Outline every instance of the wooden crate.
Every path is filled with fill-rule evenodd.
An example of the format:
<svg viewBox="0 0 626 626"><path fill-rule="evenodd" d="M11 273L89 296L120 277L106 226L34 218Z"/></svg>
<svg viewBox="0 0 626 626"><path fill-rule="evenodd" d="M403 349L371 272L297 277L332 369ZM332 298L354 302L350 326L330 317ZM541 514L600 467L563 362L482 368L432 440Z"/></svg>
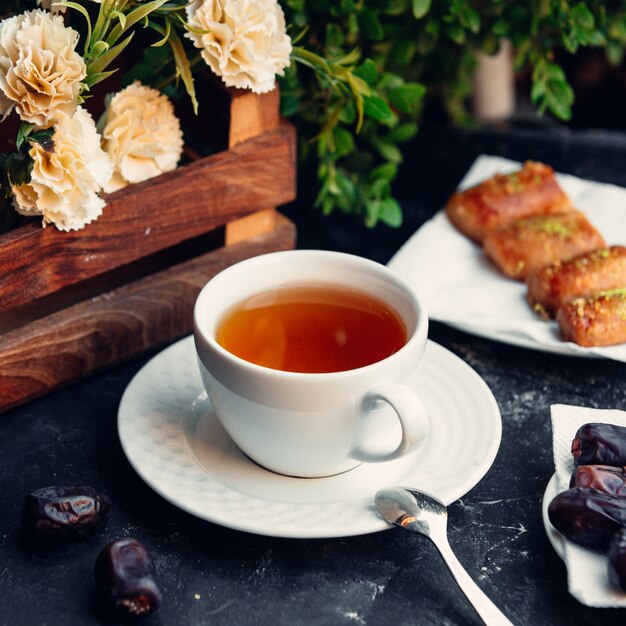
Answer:
<svg viewBox="0 0 626 626"><path fill-rule="evenodd" d="M201 132L214 127L216 137L222 134L227 148L168 173L109 195L102 217L78 232L63 233L51 226L43 229L39 223L29 223L0 237L0 412L151 348L192 332L192 308L200 288L215 274L235 262L270 251L294 248L296 228L274 208L294 199L296 190L294 129L279 117L279 97L277 91L262 95L236 90L211 87L211 108Z"/></svg>

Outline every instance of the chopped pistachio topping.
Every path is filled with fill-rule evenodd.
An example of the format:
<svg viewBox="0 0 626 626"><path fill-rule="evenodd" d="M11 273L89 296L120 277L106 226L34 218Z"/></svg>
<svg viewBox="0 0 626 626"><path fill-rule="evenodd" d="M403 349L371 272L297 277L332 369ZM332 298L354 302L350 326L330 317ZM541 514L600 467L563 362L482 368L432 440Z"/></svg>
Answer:
<svg viewBox="0 0 626 626"><path fill-rule="evenodd" d="M550 218L540 217L518 220L512 224L513 228L517 231L517 238L521 240L525 239L531 231L532 232L549 236L558 236L562 238L568 238L573 236L577 229L577 224L567 223L564 218L559 218L559 216L555 216Z"/></svg>
<svg viewBox="0 0 626 626"><path fill-rule="evenodd" d="M549 220L538 222L535 226L536 231L551 236L571 237L574 234L575 230L572 226L567 224L560 220L556 219Z"/></svg>
<svg viewBox="0 0 626 626"><path fill-rule="evenodd" d="M613 298L613 297L626 300L626 287L624 288L618 288L607 290L602 291L593 295L594 299L607 298Z"/></svg>
<svg viewBox="0 0 626 626"><path fill-rule="evenodd" d="M523 190L524 186L519 176L520 172L515 172L508 175L506 179L506 187L508 191L514 192L518 192Z"/></svg>

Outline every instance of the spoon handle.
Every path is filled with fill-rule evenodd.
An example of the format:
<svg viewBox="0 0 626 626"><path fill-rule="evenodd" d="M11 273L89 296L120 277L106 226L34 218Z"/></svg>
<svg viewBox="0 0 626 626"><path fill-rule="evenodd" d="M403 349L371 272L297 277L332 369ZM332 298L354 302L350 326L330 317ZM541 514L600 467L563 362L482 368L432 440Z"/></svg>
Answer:
<svg viewBox="0 0 626 626"><path fill-rule="evenodd" d="M474 581L463 567L456 557L451 548L446 537L440 536L436 538L431 538L439 550L445 562L460 588L466 596L484 622L488 626L514 626L507 618L487 596Z"/></svg>

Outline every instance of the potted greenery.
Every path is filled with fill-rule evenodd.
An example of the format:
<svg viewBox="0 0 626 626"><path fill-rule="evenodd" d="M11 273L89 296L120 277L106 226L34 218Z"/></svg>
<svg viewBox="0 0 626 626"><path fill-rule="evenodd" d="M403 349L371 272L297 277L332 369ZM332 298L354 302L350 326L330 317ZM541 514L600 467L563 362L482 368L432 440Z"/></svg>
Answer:
<svg viewBox="0 0 626 626"><path fill-rule="evenodd" d="M336 209L362 216L369 227L381 222L394 226L401 224L402 212L392 193L392 183L403 157L403 146L416 132L425 104L437 99L453 123L467 123L470 118L467 105L472 88L472 76L478 53L494 54L504 39L513 46L516 68L532 72L530 97L538 110L568 120L575 96L554 54L561 49L573 54L581 47L602 47L612 63L620 63L626 41L626 10L622 2L539 0L511 4L496 0L338 0L249 0L241 4L220 0L155 0L146 3L135 0L8 0L6 16L41 5L56 11L65 11L65 22L79 31L87 70L76 97L86 97L98 82L109 80L139 27L152 31L156 37L132 53L132 61L123 78L126 85L138 78L147 89L155 88L174 102L188 96L197 112L194 74L208 66L228 85L260 92L274 88L276 75L281 88L282 112L295 123L300 139L300 158L315 165L319 182L317 204L325 214ZM16 166L15 159L5 160L0 167L4 174L4 192L11 196L15 180L26 180L28 173ZM250 45L253 38L229 39L239 23L239 32L263 32L263 46ZM17 139L20 146L30 133L25 119Z"/></svg>

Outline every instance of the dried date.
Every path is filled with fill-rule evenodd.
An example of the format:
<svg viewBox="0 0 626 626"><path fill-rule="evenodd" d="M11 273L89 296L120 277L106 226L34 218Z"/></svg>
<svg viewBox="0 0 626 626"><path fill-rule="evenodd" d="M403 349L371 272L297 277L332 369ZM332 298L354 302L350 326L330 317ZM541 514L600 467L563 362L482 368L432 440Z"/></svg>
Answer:
<svg viewBox="0 0 626 626"><path fill-rule="evenodd" d="M595 465L626 466L626 427L603 423L587 423L579 428L572 442L571 451L576 465Z"/></svg>
<svg viewBox="0 0 626 626"><path fill-rule="evenodd" d="M617 588L626 592L626 528L622 528L614 534L610 542L608 553L609 581Z"/></svg>
<svg viewBox="0 0 626 626"><path fill-rule="evenodd" d="M26 497L22 511L21 520L22 529L30 536L40 538L69 538L88 534L105 524L110 514L110 502L107 496L89 487L83 486L50 486L33 491Z"/></svg>
<svg viewBox="0 0 626 626"><path fill-rule="evenodd" d="M568 539L580 545L606 550L613 534L618 530L626 525L626 499L598 492L594 490L585 488L574 488L559 494L549 503L548 514L551 524Z"/></svg>
<svg viewBox="0 0 626 626"><path fill-rule="evenodd" d="M100 553L96 561L94 570L96 585L102 599L108 606L121 613L131 615L140 615L149 613L160 607L162 600L162 596L154 578L155 574L154 565L149 553L143 544L134 538L122 538L110 542Z"/></svg>
<svg viewBox="0 0 626 626"><path fill-rule="evenodd" d="M626 496L626 468L603 465L582 465L577 467L571 478L570 488L577 487L594 489L601 492L622 497Z"/></svg>

